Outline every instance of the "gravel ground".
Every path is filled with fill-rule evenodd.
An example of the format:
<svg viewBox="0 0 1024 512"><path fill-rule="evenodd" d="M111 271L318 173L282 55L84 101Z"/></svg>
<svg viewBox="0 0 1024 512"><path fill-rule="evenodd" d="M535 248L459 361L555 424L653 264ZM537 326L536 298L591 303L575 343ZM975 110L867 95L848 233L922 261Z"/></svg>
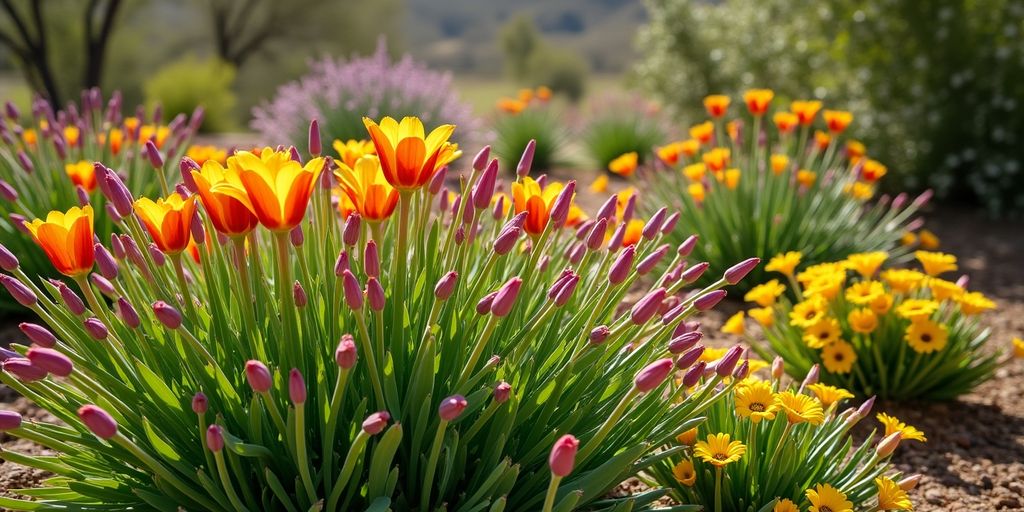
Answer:
<svg viewBox="0 0 1024 512"><path fill-rule="evenodd" d="M923 430L929 439L927 444L904 442L895 460L900 469L907 473L920 472L925 477L912 496L920 512L1024 510L1024 361L1017 360L1000 369L995 378L957 401L944 403L879 403L875 410L889 412ZM961 211L945 211L929 214L928 227L939 235L943 250L958 255L962 270L972 274L971 287L987 294L999 303L998 310L987 315L993 330L992 344L1007 348L1012 337L1024 335L1024 232L1021 224L1008 221L993 222L973 213ZM9 495L9 489L36 485L47 475L0 461L0 495ZM0 408L17 410L29 416L44 419L47 415L0 384ZM722 309L703 316L707 334L715 333L725 316L738 308L737 304L724 303ZM0 435L3 449L40 454L37 446ZM14 322L0 328L0 340L7 341L20 338ZM624 484L622 489L638 489L635 479Z"/></svg>

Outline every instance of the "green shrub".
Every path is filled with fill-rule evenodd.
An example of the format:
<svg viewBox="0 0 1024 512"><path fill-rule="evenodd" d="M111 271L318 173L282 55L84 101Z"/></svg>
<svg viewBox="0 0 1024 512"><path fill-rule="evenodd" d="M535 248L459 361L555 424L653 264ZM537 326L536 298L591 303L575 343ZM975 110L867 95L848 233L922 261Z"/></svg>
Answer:
<svg viewBox="0 0 1024 512"><path fill-rule="evenodd" d="M575 102L580 100L585 92L586 81L589 70L586 60L578 54L570 50L553 47L547 45L535 51L528 62L527 79L530 85L536 86L545 85L549 87L556 93L565 95L569 100Z"/></svg>
<svg viewBox="0 0 1024 512"><path fill-rule="evenodd" d="M500 114L494 123L495 140L493 149L501 162L503 169L510 173L514 173L520 157L530 141L535 139L536 145L533 161L533 168L541 172L547 172L566 163L564 152L568 137L567 129L561 124L559 115L546 106L531 106L516 114Z"/></svg>
<svg viewBox="0 0 1024 512"><path fill-rule="evenodd" d="M602 107L602 111L589 121L582 135L582 143L589 158L598 169L607 171L609 162L625 153L634 152L638 154L640 164L646 163L655 157L654 152L656 146L665 142L666 135L656 120L648 113L638 108L628 108L616 110Z"/></svg>
<svg viewBox="0 0 1024 512"><path fill-rule="evenodd" d="M203 60L190 55L168 64L154 74L144 85L144 89L147 103L161 105L166 115L171 118L180 113L190 114L200 105L205 109L205 118L200 130L207 132L222 132L238 128L235 116L236 96L232 89L236 73L235 67L211 57Z"/></svg>

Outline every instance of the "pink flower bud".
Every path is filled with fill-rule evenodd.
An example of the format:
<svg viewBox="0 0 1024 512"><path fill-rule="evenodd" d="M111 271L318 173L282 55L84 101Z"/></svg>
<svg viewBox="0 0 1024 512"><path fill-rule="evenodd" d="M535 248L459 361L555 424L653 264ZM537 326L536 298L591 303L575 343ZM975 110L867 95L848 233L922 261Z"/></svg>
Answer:
<svg viewBox="0 0 1024 512"><path fill-rule="evenodd" d="M586 246L588 250L595 251L600 249L604 243L607 232L607 220L602 218L592 224L592 228L587 237L586 242Z"/></svg>
<svg viewBox="0 0 1024 512"><path fill-rule="evenodd" d="M802 386L805 387L815 384L819 382L820 374L820 367L818 364L814 364L810 369L804 379Z"/></svg>
<svg viewBox="0 0 1024 512"><path fill-rule="evenodd" d="M437 195L443 187L447 177L448 171L448 167L444 166L436 172L433 175L428 185L428 192L432 195Z"/></svg>
<svg viewBox="0 0 1024 512"><path fill-rule="evenodd" d="M668 208L662 207L653 215L650 218L645 225L642 231L643 238L647 240L652 240L659 234L664 223Z"/></svg>
<svg viewBox="0 0 1024 512"><path fill-rule="evenodd" d="M195 183L192 171L199 171L200 167L194 160L186 156L179 161L179 169L183 183L189 191L194 192L198 190L198 188Z"/></svg>
<svg viewBox="0 0 1024 512"><path fill-rule="evenodd" d="M14 299L23 306L27 307L31 307L35 305L37 301L37 297L26 285L16 278L5 274L0 276L0 281Z"/></svg>
<svg viewBox="0 0 1024 512"><path fill-rule="evenodd" d="M679 354L693 347L703 338L703 334L699 331L683 333L669 341L668 348L669 352L673 354Z"/></svg>
<svg viewBox="0 0 1024 512"><path fill-rule="evenodd" d="M934 195L934 191L931 189L927 189L919 195L913 202L913 206L920 208L924 207L931 199Z"/></svg>
<svg viewBox="0 0 1024 512"><path fill-rule="evenodd" d="M272 377L268 368L262 362L255 360L250 360L246 362L245 371L248 383L253 390L258 393L268 393L272 386Z"/></svg>
<svg viewBox="0 0 1024 512"><path fill-rule="evenodd" d="M683 271L679 278L686 283L691 283L699 279L710 266L709 262L701 262Z"/></svg>
<svg viewBox="0 0 1024 512"><path fill-rule="evenodd" d="M197 392L193 397L191 402L191 406L194 413L198 415L205 414L208 409L208 399L206 395L201 392Z"/></svg>
<svg viewBox="0 0 1024 512"><path fill-rule="evenodd" d="M653 270L668 252L670 248L669 244L664 244L657 249L638 263L637 268L637 273L640 275L645 275Z"/></svg>
<svg viewBox="0 0 1024 512"><path fill-rule="evenodd" d="M434 294L437 299L443 301L447 300L454 292L458 279L458 273L455 271L450 271L441 277L435 286Z"/></svg>
<svg viewBox="0 0 1024 512"><path fill-rule="evenodd" d="M516 169L516 173L519 178L522 178L528 176L530 172L536 148L536 140L531 139L526 146L519 161Z"/></svg>
<svg viewBox="0 0 1024 512"><path fill-rule="evenodd" d="M660 385L671 372L674 366L673 360L669 358L664 358L650 364L640 371L636 376L634 380L635 389L640 392L648 392Z"/></svg>
<svg viewBox="0 0 1024 512"><path fill-rule="evenodd" d="M103 340L107 338L108 334L108 330L104 323L99 319L95 317L90 317L83 322L83 326L88 334L95 340Z"/></svg>
<svg viewBox="0 0 1024 512"><path fill-rule="evenodd" d="M294 247L301 247L304 243L304 234L303 230L301 226L295 226L289 233L290 244Z"/></svg>
<svg viewBox="0 0 1024 512"><path fill-rule="evenodd" d="M114 206L118 214L122 217L126 217L132 214L133 210L132 201L132 197L122 181L112 172L108 172L105 178L106 187L109 192L109 199Z"/></svg>
<svg viewBox="0 0 1024 512"><path fill-rule="evenodd" d="M595 345L599 345L605 341L610 334L610 329L606 326L602 325L595 328L590 332L589 336L589 340L591 344Z"/></svg>
<svg viewBox="0 0 1024 512"><path fill-rule="evenodd" d="M575 193L576 184L575 180L570 180L562 189L552 204L550 212L550 221L555 228L560 228L565 225L573 200Z"/></svg>
<svg viewBox="0 0 1024 512"><path fill-rule="evenodd" d="M342 274L344 294L346 302L351 309L357 311L361 309L363 305L363 296L361 287L355 276L348 270L344 270Z"/></svg>
<svg viewBox="0 0 1024 512"><path fill-rule="evenodd" d="M607 219L609 222L616 212L618 197L612 194L602 205L599 209L595 217L597 219Z"/></svg>
<svg viewBox="0 0 1024 512"><path fill-rule="evenodd" d="M506 282L496 293L491 306L491 314L497 317L503 317L508 315L514 305L522 284L522 280L518 277L513 277Z"/></svg>
<svg viewBox="0 0 1024 512"><path fill-rule="evenodd" d="M902 480L898 482L899 487L904 491L908 492L912 490L917 487L920 482L922 478L922 474L913 474Z"/></svg>
<svg viewBox="0 0 1024 512"><path fill-rule="evenodd" d="M486 144L475 156L472 163L473 169L477 171L481 171L484 170L490 158L491 146Z"/></svg>
<svg viewBox="0 0 1024 512"><path fill-rule="evenodd" d="M553 446L549 458L549 464L552 474L558 477L565 477L571 473L575 464L575 460L579 446L579 441L573 436L567 434L558 439Z"/></svg>
<svg viewBox="0 0 1024 512"><path fill-rule="evenodd" d="M180 327L182 323L182 315L175 308L163 301L157 301L153 303L152 308L155 316L164 326L172 330Z"/></svg>
<svg viewBox="0 0 1024 512"><path fill-rule="evenodd" d="M617 226L609 240L608 248L609 252L616 252L623 244L627 227L627 223L623 222Z"/></svg>
<svg viewBox="0 0 1024 512"><path fill-rule="evenodd" d="M647 322L657 313L660 306L666 295L666 290L662 287L648 293L634 304L631 311L631 321L636 325L641 325Z"/></svg>
<svg viewBox="0 0 1024 512"><path fill-rule="evenodd" d="M341 368L347 370L355 366L357 359L357 349L352 334L343 334L338 345L335 352L335 360L337 365Z"/></svg>
<svg viewBox="0 0 1024 512"><path fill-rule="evenodd" d="M775 356L772 362L771 367L771 372L772 378L776 380L781 379L784 373L784 363L783 359L779 356Z"/></svg>
<svg viewBox="0 0 1024 512"><path fill-rule="evenodd" d="M12 225L19 231L27 235L30 235L30 230L24 225L29 220L24 216L16 213L12 213L7 216Z"/></svg>
<svg viewBox="0 0 1024 512"><path fill-rule="evenodd" d="M489 205L491 199L494 194L498 171L498 160L492 160L487 166L478 180L475 184L471 192L473 205L476 209L484 209Z"/></svg>
<svg viewBox="0 0 1024 512"><path fill-rule="evenodd" d="M139 327L141 320L133 306L123 297L119 297L115 304L117 317L128 327L133 329Z"/></svg>
<svg viewBox="0 0 1024 512"><path fill-rule="evenodd" d="M387 425L391 417L387 411L380 411L372 414L366 418L362 424L362 428L365 433L372 436L380 433Z"/></svg>
<svg viewBox="0 0 1024 512"><path fill-rule="evenodd" d="M456 245L461 245L465 241L466 235L465 226L461 225L456 229L455 235L455 241Z"/></svg>
<svg viewBox="0 0 1024 512"><path fill-rule="evenodd" d="M438 410L440 418L444 421L452 421L459 417L468 404L467 400L462 395L453 395L443 400L440 405Z"/></svg>
<svg viewBox="0 0 1024 512"><path fill-rule="evenodd" d="M154 243L150 243L147 247L150 254L155 264L160 267L164 266L166 262L166 256Z"/></svg>
<svg viewBox="0 0 1024 512"><path fill-rule="evenodd" d="M37 366L30 360L24 357L13 357L5 360L2 364L2 369L24 382L31 382L43 379L47 376L47 371L41 367Z"/></svg>
<svg viewBox="0 0 1024 512"><path fill-rule="evenodd" d="M153 168L158 169L158 170L163 168L164 160L158 149L152 140L147 140L145 144L145 151L146 157Z"/></svg>
<svg viewBox="0 0 1024 512"><path fill-rule="evenodd" d="M686 352L678 358L675 364L679 370L683 370L689 368L698 361L705 351L705 347L702 345L697 345Z"/></svg>
<svg viewBox="0 0 1024 512"><path fill-rule="evenodd" d="M31 361L32 365L59 377L67 377L73 370L73 363L66 355L51 348L39 347L31 347L26 353L26 357Z"/></svg>
<svg viewBox="0 0 1024 512"><path fill-rule="evenodd" d="M85 313L86 307L84 303L80 297L64 283L58 281L57 287L63 303L72 314L79 316Z"/></svg>
<svg viewBox="0 0 1024 512"><path fill-rule="evenodd" d="M206 435L206 440L207 448L212 452L217 453L224 449L224 442L223 429L220 425L212 424L207 428Z"/></svg>
<svg viewBox="0 0 1024 512"><path fill-rule="evenodd" d="M503 381L495 386L493 393L493 398L496 403L502 404L508 400L510 396L511 392L511 386L507 382Z"/></svg>
<svg viewBox="0 0 1024 512"><path fill-rule="evenodd" d="M882 439L876 448L876 452L878 456L884 458L890 456L896 449L899 445L902 439L902 431L896 431Z"/></svg>
<svg viewBox="0 0 1024 512"><path fill-rule="evenodd" d="M893 199L891 207L895 210L900 210L906 203L908 197L906 193L900 193Z"/></svg>
<svg viewBox="0 0 1024 512"><path fill-rule="evenodd" d="M297 308L304 308L308 303L308 298L306 293L300 282L296 280L293 284L292 294L294 303Z"/></svg>
<svg viewBox="0 0 1024 512"><path fill-rule="evenodd" d="M715 363L715 370L718 375L722 377L726 377L732 374L735 369L744 350L742 346L737 345L730 348L722 358Z"/></svg>
<svg viewBox="0 0 1024 512"><path fill-rule="evenodd" d="M685 258L691 254L693 250L696 246L699 239L698 235L691 235L678 246L677 253L678 255Z"/></svg>
<svg viewBox="0 0 1024 512"><path fill-rule="evenodd" d="M724 290L716 290L702 295L695 300L693 304L696 309L700 311L707 311L711 309L721 301L728 293Z"/></svg>
<svg viewBox="0 0 1024 512"><path fill-rule="evenodd" d="M116 279L118 275L118 265L114 258L103 245L98 243L94 245L95 263L101 275L107 279L110 280Z"/></svg>
<svg viewBox="0 0 1024 512"><path fill-rule="evenodd" d="M856 413L859 418L863 418L867 417L870 413L876 400L876 396L872 396L860 405Z"/></svg>
<svg viewBox="0 0 1024 512"><path fill-rule="evenodd" d="M289 373L289 397L292 402L297 405L305 403L307 396L306 386L303 378L298 369L292 368Z"/></svg>
<svg viewBox="0 0 1024 512"><path fill-rule="evenodd" d="M19 328L32 343L41 347L51 348L56 344L57 339L53 333L45 327L39 324L23 322L19 324Z"/></svg>
<svg viewBox="0 0 1024 512"><path fill-rule="evenodd" d="M343 241L346 246L355 246L359 239L361 218L358 213L350 213L345 223L343 231Z"/></svg>
<svg viewBox="0 0 1024 512"><path fill-rule="evenodd" d="M909 222L905 227L905 230L910 231L916 231L924 226L925 222L923 218L919 217Z"/></svg>
<svg viewBox="0 0 1024 512"><path fill-rule="evenodd" d="M493 249L496 254L501 255L505 255L513 249L521 233L520 228L513 226L509 227L503 228L496 238L493 244Z"/></svg>
<svg viewBox="0 0 1024 512"><path fill-rule="evenodd" d="M372 310L377 311L381 311L384 309L386 301L384 289L376 277L370 277L367 282L366 291L367 302Z"/></svg>
<svg viewBox="0 0 1024 512"><path fill-rule="evenodd" d="M0 268L9 272L13 272L19 268L19 262L16 256L12 253L4 246L0 243Z"/></svg>
<svg viewBox="0 0 1024 512"><path fill-rule="evenodd" d="M661 228L661 232L663 235L667 235L673 231L677 224L680 218L680 212L677 211L667 217Z"/></svg>
<svg viewBox="0 0 1024 512"><path fill-rule="evenodd" d="M16 429L20 427L22 423L22 418L21 414L14 411L0 410L0 431L7 431Z"/></svg>
<svg viewBox="0 0 1024 512"><path fill-rule="evenodd" d="M98 274L92 274L89 278L91 283L105 296L112 298L116 297L117 295L116 289L110 281L104 277Z"/></svg>
<svg viewBox="0 0 1024 512"><path fill-rule="evenodd" d="M0 180L0 197L2 197L6 200L10 202L16 202L19 196L15 188L4 180Z"/></svg>
<svg viewBox="0 0 1024 512"><path fill-rule="evenodd" d="M750 367L749 366L750 364L748 359L744 359L734 371L732 377L737 380L742 380L746 378L749 374Z"/></svg>
<svg viewBox="0 0 1024 512"><path fill-rule="evenodd" d="M749 258L741 262L734 265L725 271L724 278L729 285L734 285L738 283L756 267L761 262L760 258L753 257L755 258Z"/></svg>
<svg viewBox="0 0 1024 512"><path fill-rule="evenodd" d="M505 196L502 195L498 197L494 204L492 208L492 217L496 220L502 220L505 216Z"/></svg>
<svg viewBox="0 0 1024 512"><path fill-rule="evenodd" d="M620 253L611 265L608 276L609 283L613 285L617 285L625 281L629 275L632 265L635 253L635 247L631 246L626 248Z"/></svg>
<svg viewBox="0 0 1024 512"><path fill-rule="evenodd" d="M969 275L963 273L957 280L955 284L959 287L966 290L969 287L970 279Z"/></svg>
<svg viewBox="0 0 1024 512"><path fill-rule="evenodd" d="M698 361L689 368L689 369L685 374L683 380L683 385L688 388L696 385L703 376L706 368L706 363L703 361Z"/></svg>
<svg viewBox="0 0 1024 512"><path fill-rule="evenodd" d="M364 252L364 272L369 277L379 278L381 270L380 266L380 262L377 244L374 240L369 240L366 245Z"/></svg>
<svg viewBox="0 0 1024 512"><path fill-rule="evenodd" d="M318 157L322 152L322 143L319 123L317 119L313 119L310 124L308 135L308 149L311 156Z"/></svg>
<svg viewBox="0 0 1024 512"><path fill-rule="evenodd" d="M340 251L335 263L334 268L335 275L340 278L343 274L343 272L350 269L349 264L349 259L348 255L345 250Z"/></svg>
<svg viewBox="0 0 1024 512"><path fill-rule="evenodd" d="M635 211L636 206L637 194L633 194L628 198L622 214L622 221L623 225L627 224L633 218Z"/></svg>
<svg viewBox="0 0 1024 512"><path fill-rule="evenodd" d="M83 423L93 434L102 439L108 440L112 438L117 434L118 426L116 422L110 414L96 405L89 404L81 407L77 412L78 416Z"/></svg>
<svg viewBox="0 0 1024 512"><path fill-rule="evenodd" d="M29 158L27 154L20 150L17 153L16 159L21 167L26 173L31 174L34 172L34 165L30 158Z"/></svg>

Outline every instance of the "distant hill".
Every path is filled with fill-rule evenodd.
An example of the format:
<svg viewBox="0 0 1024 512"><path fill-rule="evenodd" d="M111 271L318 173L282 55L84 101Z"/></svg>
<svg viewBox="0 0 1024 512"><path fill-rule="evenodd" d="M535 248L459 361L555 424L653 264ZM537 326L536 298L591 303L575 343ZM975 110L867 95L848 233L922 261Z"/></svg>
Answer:
<svg viewBox="0 0 1024 512"><path fill-rule="evenodd" d="M501 28L509 20L520 14L526 14L532 18L548 42L575 50L585 57L594 73L616 73L627 69L634 56L633 44L637 28L646 21L646 13L640 0L406 0L403 30L399 37L401 46L417 57L434 66L470 73L495 74L502 70L502 55L496 40Z"/></svg>

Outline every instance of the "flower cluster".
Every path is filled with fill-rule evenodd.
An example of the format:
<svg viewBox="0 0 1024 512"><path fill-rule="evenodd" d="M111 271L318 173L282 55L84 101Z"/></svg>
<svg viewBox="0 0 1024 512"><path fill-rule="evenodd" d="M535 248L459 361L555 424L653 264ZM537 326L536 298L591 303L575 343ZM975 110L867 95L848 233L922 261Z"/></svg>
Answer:
<svg viewBox="0 0 1024 512"><path fill-rule="evenodd" d="M726 122L732 99L722 95L707 96L704 101L709 120L689 128L689 138L670 143L656 150L663 169L653 169L643 188L654 201L641 206L646 210L656 209L655 204L681 209L684 224L697 227L703 237L694 252L709 261L728 260L738 254L750 254L764 258L785 251L802 251L809 263L831 262L853 253L883 250L900 259L912 247L900 244L905 233L919 229L922 222L913 215L931 197L929 192L910 202L903 193L893 199L885 196L871 204L878 182L888 173L885 165L868 157L862 144L853 140L842 142L842 134L854 119L848 111L825 110L819 101L793 101L788 109L771 111L773 91L755 88L743 94L746 116ZM760 283L764 274L759 271L751 282Z"/></svg>
<svg viewBox="0 0 1024 512"><path fill-rule="evenodd" d="M175 163L184 154L195 131L202 122L203 113L200 108L189 118L181 114L165 125L159 106L149 116L141 106L128 116L124 116L121 96L117 91L105 102L99 89L83 91L80 105L70 103L65 110L56 111L46 100L36 99L32 105L30 123L21 125L22 113L11 103L6 103L0 125L0 184L0 243L21 255L27 271L32 275L54 275L52 270L27 235L24 222L54 209L65 209L69 206L92 204L99 210L106 209L109 215L99 215L96 230L103 238L111 233L117 213L106 199L112 180L117 179L135 194L169 193L168 182L177 171ZM117 177L108 176L110 168L95 164L102 161L121 171ZM6 299L0 302L2 309L18 308L17 304Z"/></svg>
<svg viewBox="0 0 1024 512"><path fill-rule="evenodd" d="M528 107L532 103L546 103L551 100L553 92L548 86L541 86L534 89L524 88L519 90L516 97L504 97L499 99L496 104L497 108L504 113L513 115L518 114Z"/></svg>
<svg viewBox="0 0 1024 512"><path fill-rule="evenodd" d="M670 488L677 502L704 506L704 510L720 512L759 511L773 512L879 510L913 510L907 493L921 478L917 475L905 478L891 468L890 458L902 440L925 441L923 433L886 414L877 415L885 432L876 443L874 431L859 447L852 444L851 428L869 415L874 399L869 400L857 408L843 408L841 403L854 396L847 390L817 382L817 367L813 368L800 385L783 385L783 362L777 358L770 367L771 377L764 381L758 374L769 371L769 365L760 361L749 361L751 373L708 410L706 421L678 436L675 446L667 450L667 459L654 467L652 473L657 484Z"/></svg>
<svg viewBox="0 0 1024 512"><path fill-rule="evenodd" d="M26 227L66 279L38 280L26 274L15 255L2 250L0 283L41 321L20 326L33 344L2 351L1 381L62 420L54 425L3 412L0 429L59 452L59 458L4 452L4 459L56 473L41 490L26 491L44 503L2 497L0 505L21 511L47 506L216 510L435 510L443 507L482 510L571 510L597 501L624 478L662 459L658 451L732 388L721 383L742 373L738 347L709 362L673 357L697 343L692 316L715 306L759 261L751 258L729 268L709 287L692 286L709 264L685 265L693 242L674 248L664 242L678 220L665 209L643 224L636 238L625 244L633 210L617 210L615 198L591 219L574 206L575 184L530 177L530 153L524 155L510 190L500 185L497 162L482 149L451 193L444 179L460 157L450 124L427 129L419 119L363 119L370 141L341 144L337 161L324 155L317 122L309 128L309 152L263 148L236 152L224 161L182 162L182 181L163 197L135 199L115 172L109 172L105 199L111 203L119 231L101 243L94 242L94 210L89 204L28 222ZM655 501L663 491L621 500ZM690 385L674 387L672 374L682 374ZM653 272L667 258L671 272ZM630 290L642 290L640 299L627 299Z"/></svg>
<svg viewBox="0 0 1024 512"><path fill-rule="evenodd" d="M937 252L915 251L921 270L905 268L883 268L890 255L882 251L853 254L841 261L807 266L799 272L802 255L794 251L774 257L765 268L783 275L783 280L773 279L751 289L743 298L757 306L728 320L725 331L743 335L745 314L755 319L763 329L769 345L758 350L779 354L793 372L804 372L817 363L823 366L822 380L828 384L845 387L863 396L875 395L897 399L920 398L949 399L964 393L990 377L1000 362L1001 355L984 347L989 333L980 320L981 314L997 305L981 293L968 290L966 276L955 282L942 278L958 269L955 256ZM788 286L798 300L792 304L785 294Z"/></svg>

